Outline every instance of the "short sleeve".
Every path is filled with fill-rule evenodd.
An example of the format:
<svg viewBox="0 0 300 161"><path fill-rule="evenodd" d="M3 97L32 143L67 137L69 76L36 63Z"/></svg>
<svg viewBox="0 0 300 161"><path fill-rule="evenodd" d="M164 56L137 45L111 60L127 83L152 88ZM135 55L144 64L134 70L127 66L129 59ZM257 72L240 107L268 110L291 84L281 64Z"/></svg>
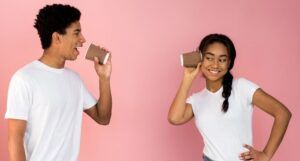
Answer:
<svg viewBox="0 0 300 161"><path fill-rule="evenodd" d="M194 93L186 99L186 103L190 104L192 108L192 110L195 116L195 114L196 114L198 110L197 107L199 103L198 104L199 98L199 93Z"/></svg>
<svg viewBox="0 0 300 161"><path fill-rule="evenodd" d="M252 102L253 96L255 92L259 87L258 85L244 78L239 78L238 81L238 85L239 91L241 95L241 96L245 96L246 100L248 104L252 104Z"/></svg>
<svg viewBox="0 0 300 161"><path fill-rule="evenodd" d="M9 84L7 100L7 110L5 116L6 119L13 118L11 119L16 119L27 120L28 118L29 113L30 109L32 103L31 102L32 96L30 92L29 82L26 81L20 74L16 73L12 78Z"/></svg>
<svg viewBox="0 0 300 161"><path fill-rule="evenodd" d="M94 97L88 90L83 82L82 81L82 85L83 99L83 110L85 110L90 108L96 104L97 102L97 101Z"/></svg>
<svg viewBox="0 0 300 161"><path fill-rule="evenodd" d="M193 101L194 103L193 99L193 95L189 96L186 100L186 103L193 105Z"/></svg>

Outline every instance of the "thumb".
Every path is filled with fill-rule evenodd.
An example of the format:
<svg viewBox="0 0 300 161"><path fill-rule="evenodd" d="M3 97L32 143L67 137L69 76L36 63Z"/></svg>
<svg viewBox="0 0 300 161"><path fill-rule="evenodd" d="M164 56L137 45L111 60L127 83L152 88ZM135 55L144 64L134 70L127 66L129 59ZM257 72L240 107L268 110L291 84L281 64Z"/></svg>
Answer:
<svg viewBox="0 0 300 161"><path fill-rule="evenodd" d="M98 57L96 57L95 55L94 59L94 63L97 63L98 65L99 61Z"/></svg>

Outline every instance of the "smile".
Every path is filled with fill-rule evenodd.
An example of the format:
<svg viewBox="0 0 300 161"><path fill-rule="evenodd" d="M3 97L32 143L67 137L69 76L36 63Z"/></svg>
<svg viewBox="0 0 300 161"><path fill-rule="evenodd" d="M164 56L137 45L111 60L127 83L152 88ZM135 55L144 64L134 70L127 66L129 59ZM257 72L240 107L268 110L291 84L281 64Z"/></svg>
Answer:
<svg viewBox="0 0 300 161"><path fill-rule="evenodd" d="M213 69L209 69L208 71L213 74L217 74L221 71L219 70Z"/></svg>

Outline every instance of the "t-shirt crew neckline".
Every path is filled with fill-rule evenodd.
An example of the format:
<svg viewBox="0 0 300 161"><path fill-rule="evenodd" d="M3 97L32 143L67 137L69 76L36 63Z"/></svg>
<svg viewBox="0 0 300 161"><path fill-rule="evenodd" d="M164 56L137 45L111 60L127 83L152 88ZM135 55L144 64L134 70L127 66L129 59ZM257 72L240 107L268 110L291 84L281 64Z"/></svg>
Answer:
<svg viewBox="0 0 300 161"><path fill-rule="evenodd" d="M223 90L223 86L220 88L215 92L213 92L207 89L207 87L205 87L206 92L210 93L209 94L217 96L221 94Z"/></svg>
<svg viewBox="0 0 300 161"><path fill-rule="evenodd" d="M65 70L65 68L54 68L49 66L38 60L35 60L34 63L40 67L48 71L56 73L63 73Z"/></svg>

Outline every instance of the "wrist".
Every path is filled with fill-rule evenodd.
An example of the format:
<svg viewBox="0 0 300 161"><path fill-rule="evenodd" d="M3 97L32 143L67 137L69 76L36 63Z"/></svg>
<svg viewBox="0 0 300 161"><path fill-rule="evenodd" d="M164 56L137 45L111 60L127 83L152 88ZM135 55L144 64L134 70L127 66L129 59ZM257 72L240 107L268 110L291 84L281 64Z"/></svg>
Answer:
<svg viewBox="0 0 300 161"><path fill-rule="evenodd" d="M193 78L188 76L184 76L183 81L182 79L182 84L184 84L191 85L194 79Z"/></svg>
<svg viewBox="0 0 300 161"><path fill-rule="evenodd" d="M263 152L266 158L270 161L272 157L273 156L264 150Z"/></svg>
<svg viewBox="0 0 300 161"><path fill-rule="evenodd" d="M191 79L183 79L181 83L181 87L187 90L189 90L191 88L193 80Z"/></svg>
<svg viewBox="0 0 300 161"><path fill-rule="evenodd" d="M100 76L99 77L99 81L102 82L110 82L110 77Z"/></svg>

